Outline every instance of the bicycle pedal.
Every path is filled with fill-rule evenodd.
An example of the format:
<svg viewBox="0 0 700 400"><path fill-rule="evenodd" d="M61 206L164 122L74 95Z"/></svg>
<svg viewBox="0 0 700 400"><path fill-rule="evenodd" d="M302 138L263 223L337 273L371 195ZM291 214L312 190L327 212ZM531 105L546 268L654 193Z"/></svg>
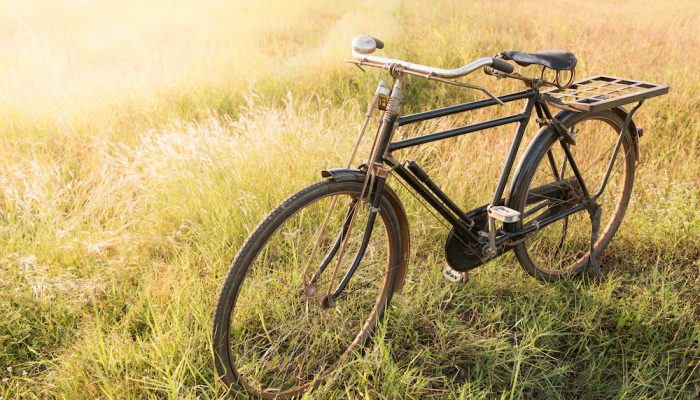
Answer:
<svg viewBox="0 0 700 400"><path fill-rule="evenodd" d="M449 281L453 283L458 283L463 284L468 281L468 276L467 272L462 272L458 271L447 265L443 271L443 277Z"/></svg>
<svg viewBox="0 0 700 400"><path fill-rule="evenodd" d="M511 223L519 221L521 213L513 209L503 206L493 206L488 209L489 216L495 219L505 223Z"/></svg>

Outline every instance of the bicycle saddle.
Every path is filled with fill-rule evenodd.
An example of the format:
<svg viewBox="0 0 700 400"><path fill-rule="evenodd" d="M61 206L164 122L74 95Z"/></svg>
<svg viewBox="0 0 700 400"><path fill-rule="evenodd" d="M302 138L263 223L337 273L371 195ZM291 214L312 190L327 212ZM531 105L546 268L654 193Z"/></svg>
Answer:
<svg viewBox="0 0 700 400"><path fill-rule="evenodd" d="M564 50L547 50L531 53L511 50L501 52L500 55L506 60L512 60L521 66L525 67L534 64L542 65L555 70L572 70L575 68L577 61L576 57L572 52Z"/></svg>

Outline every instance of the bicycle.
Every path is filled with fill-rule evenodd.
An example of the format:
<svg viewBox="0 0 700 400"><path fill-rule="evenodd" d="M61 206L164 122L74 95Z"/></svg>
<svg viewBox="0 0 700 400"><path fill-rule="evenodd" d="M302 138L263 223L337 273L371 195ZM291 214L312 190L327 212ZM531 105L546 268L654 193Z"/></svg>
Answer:
<svg viewBox="0 0 700 400"><path fill-rule="evenodd" d="M522 52L506 50L495 57L484 57L458 69L447 70L371 55L385 44L369 35L353 38L353 59L345 60L358 66L385 68L394 80L391 88L381 81L369 104L347 167L322 171L322 180L289 197L262 221L238 251L222 287L214 318L213 341L217 374L228 388L240 387L259 398L292 398L317 385L366 343L396 292L402 290L409 260L409 220L398 196L386 182L392 173L450 227L445 246L447 265L442 275L452 282L463 281L467 272L511 250L530 276L546 281L568 278L589 270L597 278L601 271L597 260L619 228L631 195L642 130L635 125L632 117L646 99L668 93L668 86L601 75L574 82L576 57L569 51ZM400 162L394 155L398 150L517 122L515 136L490 203L465 212L413 161ZM400 114L408 75L482 91L490 98L408 115ZM396 141L392 140L397 127L413 123L525 99L522 113ZM497 97L483 87L455 80L479 69L498 78L520 79L526 86L526 90ZM370 120L378 110L380 122L367 161L356 169L351 167ZM513 173L513 165L534 108L540 130L529 144ZM542 73L537 78L520 75L508 60L522 66L542 66ZM544 73L553 71L554 79L547 80ZM549 105L562 109L554 116ZM629 112L621 106L636 102Z"/></svg>

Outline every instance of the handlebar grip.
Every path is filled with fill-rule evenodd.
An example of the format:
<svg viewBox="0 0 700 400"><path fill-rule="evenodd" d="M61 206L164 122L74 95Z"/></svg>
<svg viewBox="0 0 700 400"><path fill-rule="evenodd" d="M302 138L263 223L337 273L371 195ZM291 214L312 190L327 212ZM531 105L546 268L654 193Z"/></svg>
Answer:
<svg viewBox="0 0 700 400"><path fill-rule="evenodd" d="M374 40L376 44L376 48L379 49L383 49L384 47L384 42L376 37L370 36Z"/></svg>
<svg viewBox="0 0 700 400"><path fill-rule="evenodd" d="M510 73L514 72L514 66L507 62L501 59L497 58L492 58L492 62L491 67L502 72L506 73Z"/></svg>

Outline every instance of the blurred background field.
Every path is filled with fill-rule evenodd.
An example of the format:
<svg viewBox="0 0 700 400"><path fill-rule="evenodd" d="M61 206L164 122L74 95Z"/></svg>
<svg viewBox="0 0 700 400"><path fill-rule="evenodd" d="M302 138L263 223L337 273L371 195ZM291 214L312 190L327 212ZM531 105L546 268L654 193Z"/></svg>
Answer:
<svg viewBox="0 0 700 400"><path fill-rule="evenodd" d="M226 395L214 379L210 342L211 315L224 274L238 247L263 216L285 197L320 178L319 169L341 165L349 154L366 101L384 72L362 72L344 62L352 36L368 32L386 41L386 55L449 69L503 50L571 49L579 58L578 77L604 73L671 85L670 95L649 101L635 117L645 130L632 201L623 225L603 260L607 279L595 286L572 281L548 285L529 279L510 255L475 271L468 286L449 286L442 279L444 229L409 196L405 196L413 238L408 281L381 332L384 341L357 359L349 376L320 388L310 397L405 398L697 398L700 394L700 132L696 114L700 109L699 48L700 5L695 1L475 2L445 1L294 1L290 2L216 1L53 2L32 0L0 3L0 398L219 398ZM465 206L483 204L492 192L512 136L512 126L403 152L402 157L424 162L429 173ZM478 99L480 94L413 79L407 111ZM467 79L503 94L520 86L475 73ZM493 109L418 127L436 129L495 116Z"/></svg>

